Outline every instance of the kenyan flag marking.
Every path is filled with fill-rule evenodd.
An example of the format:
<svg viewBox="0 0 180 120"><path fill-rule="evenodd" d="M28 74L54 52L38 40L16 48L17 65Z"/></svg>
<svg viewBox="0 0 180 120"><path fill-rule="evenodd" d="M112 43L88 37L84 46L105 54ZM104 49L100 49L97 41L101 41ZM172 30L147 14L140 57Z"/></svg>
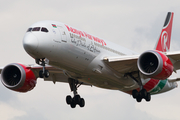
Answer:
<svg viewBox="0 0 180 120"><path fill-rule="evenodd" d="M55 28L56 28L58 27L54 24L51 25Z"/></svg>
<svg viewBox="0 0 180 120"><path fill-rule="evenodd" d="M150 92L151 94L155 94L159 92L163 89L167 82L167 78L166 80L159 80L159 82Z"/></svg>

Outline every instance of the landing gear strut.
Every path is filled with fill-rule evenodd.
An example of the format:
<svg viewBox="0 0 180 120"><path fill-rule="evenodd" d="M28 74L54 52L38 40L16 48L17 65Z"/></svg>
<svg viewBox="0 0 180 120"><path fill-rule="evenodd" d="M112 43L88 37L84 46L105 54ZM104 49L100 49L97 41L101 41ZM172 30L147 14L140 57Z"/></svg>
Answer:
<svg viewBox="0 0 180 120"><path fill-rule="evenodd" d="M69 94L66 98L66 103L72 107L70 108L75 108L77 104L78 105L81 107L84 107L85 105L85 100L82 98L80 96L77 92L77 88L83 83L78 83L80 82L74 79L70 78L68 80L70 87L71 91L73 91L74 97L72 98Z"/></svg>
<svg viewBox="0 0 180 120"><path fill-rule="evenodd" d="M48 78L50 74L49 75L49 71L45 69L45 63L46 65L45 58L41 59L37 59L36 62L36 63L42 66L43 68L44 69L39 71L39 77L41 78L45 78L43 77Z"/></svg>
<svg viewBox="0 0 180 120"><path fill-rule="evenodd" d="M147 90L143 88L143 85L140 77L139 72L137 73L128 73L127 75L137 82L140 88L140 89L139 93L135 88L132 92L132 95L134 99L136 99L137 102L141 102L143 98L147 101L147 102L151 100L151 96L149 92L147 92Z"/></svg>

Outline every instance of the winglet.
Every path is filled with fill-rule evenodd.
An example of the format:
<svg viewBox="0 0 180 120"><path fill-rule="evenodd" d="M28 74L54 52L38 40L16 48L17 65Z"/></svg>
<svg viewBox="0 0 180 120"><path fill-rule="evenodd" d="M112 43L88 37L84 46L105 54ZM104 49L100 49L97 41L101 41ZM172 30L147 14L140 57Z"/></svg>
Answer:
<svg viewBox="0 0 180 120"><path fill-rule="evenodd" d="M156 47L155 45L155 49L163 52L166 52L170 50L171 33L172 28L173 18L174 13L172 12L168 12L168 13L163 26L159 39L157 42Z"/></svg>

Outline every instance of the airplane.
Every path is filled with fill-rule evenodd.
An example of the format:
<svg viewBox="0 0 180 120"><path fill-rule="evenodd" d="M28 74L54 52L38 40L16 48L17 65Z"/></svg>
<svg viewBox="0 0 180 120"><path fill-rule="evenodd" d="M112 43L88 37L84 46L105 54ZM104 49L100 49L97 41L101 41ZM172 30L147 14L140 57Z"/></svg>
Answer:
<svg viewBox="0 0 180 120"><path fill-rule="evenodd" d="M9 89L18 92L27 92L33 89L36 85L38 78L42 78L46 81L51 81L55 84L57 82L62 82L69 83L70 89L74 96L67 95L66 100L67 104L74 108L78 105L81 107L85 107L85 100L77 93L78 89L81 85L94 86L101 88L121 91L131 95L137 102L141 102L144 98L148 103L151 99L151 95L162 93L166 92L175 88L178 86L177 82L180 78L169 78L173 72L176 72L180 67L180 52L169 52L170 48L171 34L174 12L168 12L159 38L153 50L148 50L140 54L121 46L83 31L76 28L60 22L47 20L35 23L29 27L23 38L23 46L26 52L34 59L36 64L31 64L27 65L18 63L12 63L0 68L2 84Z"/></svg>

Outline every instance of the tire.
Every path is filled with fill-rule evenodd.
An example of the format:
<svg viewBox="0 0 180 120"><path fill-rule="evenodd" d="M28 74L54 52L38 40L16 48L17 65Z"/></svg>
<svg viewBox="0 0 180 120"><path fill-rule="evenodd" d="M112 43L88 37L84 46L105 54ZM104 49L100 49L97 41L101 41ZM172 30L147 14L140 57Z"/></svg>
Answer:
<svg viewBox="0 0 180 120"><path fill-rule="evenodd" d="M82 107L86 106L85 105L85 101L82 97L80 100L79 106Z"/></svg>
<svg viewBox="0 0 180 120"><path fill-rule="evenodd" d="M140 91L136 99L137 102L141 102L142 100L142 96Z"/></svg>
<svg viewBox="0 0 180 120"><path fill-rule="evenodd" d="M68 105L72 103L72 98L69 94L66 98L66 102Z"/></svg>
<svg viewBox="0 0 180 120"><path fill-rule="evenodd" d="M148 103L151 99L151 97L150 93L147 93L147 95L145 99Z"/></svg>
<svg viewBox="0 0 180 120"><path fill-rule="evenodd" d="M41 69L39 72L39 76L40 78L44 78L43 71Z"/></svg>
<svg viewBox="0 0 180 120"><path fill-rule="evenodd" d="M138 94L138 91L136 89L132 91L132 95L134 99L137 98Z"/></svg>
<svg viewBox="0 0 180 120"><path fill-rule="evenodd" d="M78 104L80 103L80 98L81 100L80 95L75 95L74 98L75 103Z"/></svg>
<svg viewBox="0 0 180 120"><path fill-rule="evenodd" d="M71 105L70 103L71 108L75 108L76 106L76 104L73 99Z"/></svg>
<svg viewBox="0 0 180 120"><path fill-rule="evenodd" d="M49 76L50 75L48 70L45 70L45 71L44 75L47 79Z"/></svg>
<svg viewBox="0 0 180 120"><path fill-rule="evenodd" d="M143 89L139 92L141 92L142 98L146 98L147 97L147 93L146 89Z"/></svg>

